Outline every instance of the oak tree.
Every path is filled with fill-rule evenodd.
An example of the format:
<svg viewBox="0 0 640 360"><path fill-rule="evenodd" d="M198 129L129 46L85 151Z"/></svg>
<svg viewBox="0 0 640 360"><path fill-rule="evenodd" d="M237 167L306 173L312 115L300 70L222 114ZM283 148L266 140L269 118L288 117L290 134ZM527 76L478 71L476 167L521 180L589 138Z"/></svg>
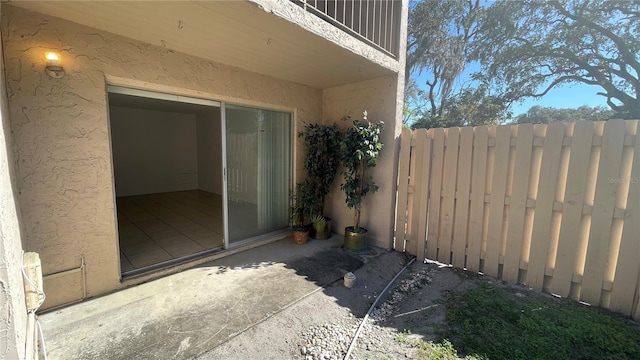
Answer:
<svg viewBox="0 0 640 360"><path fill-rule="evenodd" d="M481 63L483 69L474 76L491 84L493 90L499 92L505 101L515 101L529 97L542 97L552 89L562 84L580 83L599 87L598 95L604 96L609 107L618 113L618 117L640 119L640 1L574 0L548 1L531 0L517 1L498 0L488 8L473 43L473 57Z"/></svg>

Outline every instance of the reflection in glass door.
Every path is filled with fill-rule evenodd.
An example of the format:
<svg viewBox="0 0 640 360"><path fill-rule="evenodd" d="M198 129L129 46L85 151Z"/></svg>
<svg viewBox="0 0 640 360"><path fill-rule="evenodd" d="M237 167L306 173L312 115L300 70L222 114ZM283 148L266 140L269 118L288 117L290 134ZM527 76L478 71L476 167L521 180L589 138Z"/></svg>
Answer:
<svg viewBox="0 0 640 360"><path fill-rule="evenodd" d="M231 105L224 106L226 155L226 189L228 242L232 243L288 227L288 196L291 180L291 114L282 112Z"/></svg>

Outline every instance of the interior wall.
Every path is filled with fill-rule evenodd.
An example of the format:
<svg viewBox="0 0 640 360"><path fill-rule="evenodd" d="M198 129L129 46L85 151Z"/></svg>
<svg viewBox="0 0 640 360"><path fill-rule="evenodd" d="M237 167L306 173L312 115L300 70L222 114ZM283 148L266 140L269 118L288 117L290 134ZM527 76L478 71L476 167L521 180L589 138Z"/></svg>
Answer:
<svg viewBox="0 0 640 360"><path fill-rule="evenodd" d="M0 48L0 191L0 359L25 359L26 327L27 320L21 268L23 246L18 211L17 192L15 188L16 179L14 173L14 159L12 151L12 141L5 81L5 69L3 52ZM0 33L0 43L4 42ZM3 4L0 12L4 11Z"/></svg>
<svg viewBox="0 0 640 360"><path fill-rule="evenodd" d="M196 114L197 126L198 179L198 188L211 193L222 195L223 184L222 181L222 145L221 122L221 115L220 108L212 108L210 111Z"/></svg>
<svg viewBox="0 0 640 360"><path fill-rule="evenodd" d="M27 249L41 253L44 275L78 267L84 257L88 297L94 296L150 279L145 276L120 283L119 253L117 242L106 90L107 83L187 96L272 108L293 109L298 129L306 122L317 122L322 116L322 91L312 88L154 46L42 14L3 4L2 19L10 118L13 133L17 183ZM81 294L81 282L62 275L53 287L51 278L44 281L48 307L59 304L71 294ZM52 49L60 51L66 75L61 79L52 79L44 73L44 53ZM225 50L244 52L248 50L239 48ZM302 161L298 158L297 169Z"/></svg>
<svg viewBox="0 0 640 360"><path fill-rule="evenodd" d="M190 114L111 106L109 111L116 196L126 196L198 189L198 143L195 114Z"/></svg>

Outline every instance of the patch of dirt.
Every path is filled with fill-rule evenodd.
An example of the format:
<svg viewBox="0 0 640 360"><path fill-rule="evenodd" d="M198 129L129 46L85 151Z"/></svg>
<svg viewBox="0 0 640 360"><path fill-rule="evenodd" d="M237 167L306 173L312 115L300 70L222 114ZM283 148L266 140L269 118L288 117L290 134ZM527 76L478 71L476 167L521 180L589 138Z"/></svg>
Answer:
<svg viewBox="0 0 640 360"><path fill-rule="evenodd" d="M357 341L357 345L352 357L354 359L383 359L416 358L417 349L413 345L416 340L436 340L446 325L445 320L445 300L450 292L463 292L478 286L481 281L486 281L482 277L447 267L439 267L434 264L422 264L416 263L406 271L394 288L387 295L385 301L372 314L372 319L366 327L364 332Z"/></svg>
<svg viewBox="0 0 640 360"><path fill-rule="evenodd" d="M337 281L312 294L198 359L251 359L255 358L321 360L343 359L358 327L376 297L408 260L403 254L388 252L364 258L364 266L354 271L357 276L356 286L351 289L344 288L342 281ZM492 278L431 263L427 264L413 263L387 292L369 318L355 344L350 359L386 360L391 359L420 358L419 350L415 345L418 340L437 340L446 329L445 314L446 300L450 294L465 292L486 283L509 289L515 299L526 297L554 297L531 290L523 286L511 285ZM563 298L555 301L569 301Z"/></svg>

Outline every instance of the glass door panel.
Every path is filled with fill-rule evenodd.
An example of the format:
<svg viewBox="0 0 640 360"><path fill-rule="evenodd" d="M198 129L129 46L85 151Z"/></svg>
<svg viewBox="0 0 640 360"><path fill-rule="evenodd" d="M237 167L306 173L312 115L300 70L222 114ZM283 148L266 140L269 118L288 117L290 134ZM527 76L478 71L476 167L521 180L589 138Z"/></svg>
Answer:
<svg viewBox="0 0 640 360"><path fill-rule="evenodd" d="M289 210L288 197L291 180L291 117L289 113L231 105L225 105L226 157L226 175L228 239L231 243L288 227Z"/></svg>

